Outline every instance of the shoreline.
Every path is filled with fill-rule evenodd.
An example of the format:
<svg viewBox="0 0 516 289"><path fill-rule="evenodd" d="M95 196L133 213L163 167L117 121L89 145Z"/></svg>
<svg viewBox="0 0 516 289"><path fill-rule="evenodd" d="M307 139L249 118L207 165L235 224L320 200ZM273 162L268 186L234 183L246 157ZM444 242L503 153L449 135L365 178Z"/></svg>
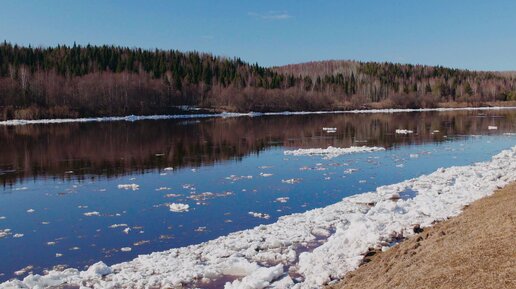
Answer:
<svg viewBox="0 0 516 289"><path fill-rule="evenodd" d="M489 106L487 107L453 107L406 109L374 109L352 110L324 111L301 111L291 112L287 111L281 112L250 112L244 113L230 112L199 114L183 114L161 115L134 115L122 116L100 117L74 118L50 119L38 119L34 120L20 119L15 119L0 121L0 126L14 126L36 124L82 123L87 122L102 122L125 121L131 122L145 120L189 119L216 118L250 117L271 116L308 115L352 114L381 113L397 113L420 112L436 112L459 111L505 110L515 110L516 106Z"/></svg>
<svg viewBox="0 0 516 289"><path fill-rule="evenodd" d="M371 248L379 249L389 247L394 239L413 235L415 227L427 227L440 220L459 215L464 207L474 201L492 194L498 188L516 180L516 146L498 154L489 161L464 166L439 169L433 173L399 183L380 187L376 191L347 197L335 204L303 213L284 216L275 223L237 232L200 244L143 255L131 261L108 266L101 262L94 264L87 270L67 269L63 271L52 271L47 275L29 275L22 280L13 280L0 284L0 288L31 288L35 286L85 285L93 288L116 287L133 288L156 287L174 287L182 284L194 287L207 287L221 279L232 277L235 281L226 284L226 288L237 288L257 282L273 288L312 288L321 286L343 278L346 273L355 270L361 263L366 252ZM405 196L408 190L417 192L415 196Z"/></svg>
<svg viewBox="0 0 516 289"><path fill-rule="evenodd" d="M516 236L514 229L516 217L516 183L512 183L496 191L493 195L477 200L467 207L460 215L438 223L405 240L383 252L381 250L371 251L366 255L364 262L357 270L349 272L342 280L326 289L345 289L360 288L364 289L381 288L405 288L409 289L438 288L496 288L503 289L516 288L516 249L513 243Z"/></svg>

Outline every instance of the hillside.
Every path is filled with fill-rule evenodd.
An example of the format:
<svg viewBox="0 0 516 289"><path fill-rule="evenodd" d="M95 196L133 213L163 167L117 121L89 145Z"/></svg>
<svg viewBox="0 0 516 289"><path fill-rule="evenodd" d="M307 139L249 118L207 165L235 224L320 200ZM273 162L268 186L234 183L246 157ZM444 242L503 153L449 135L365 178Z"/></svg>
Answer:
<svg viewBox="0 0 516 289"><path fill-rule="evenodd" d="M384 108L391 107L402 108L433 107L449 102L476 105L486 102L516 100L516 79L512 73L477 72L439 67L385 63L368 63L348 61L323 61L269 68L247 63L238 58L230 59L197 52L181 52L174 50L144 50L136 48L109 46L62 46L43 48L24 47L4 42L0 47L0 119L21 118L25 119L138 114L158 114L175 113L177 105L191 105L213 110L245 111L322 110L361 108Z"/></svg>

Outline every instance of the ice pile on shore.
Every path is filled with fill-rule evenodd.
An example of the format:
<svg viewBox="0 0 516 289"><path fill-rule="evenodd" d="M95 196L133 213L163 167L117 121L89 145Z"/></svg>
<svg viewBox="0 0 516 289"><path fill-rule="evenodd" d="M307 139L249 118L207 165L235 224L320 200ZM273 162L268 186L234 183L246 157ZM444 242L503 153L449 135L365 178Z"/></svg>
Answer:
<svg viewBox="0 0 516 289"><path fill-rule="evenodd" d="M428 227L434 222L459 214L464 206L491 193L516 179L516 146L495 156L489 161L466 166L437 169L434 173L391 185L379 187L376 191L345 198L341 202L325 207L282 217L275 223L233 233L201 244L141 256L131 261L106 267L102 262L84 272L74 269L67 269L63 271L50 271L46 276L30 275L21 280L14 280L1 284L0 288L39 288L62 285L93 288L200 288L212 281L235 280L226 284L225 288L317 288L333 280L343 277L345 273L357 268L369 248L381 248L387 246L394 238L413 234L414 226Z"/></svg>
<svg viewBox="0 0 516 289"><path fill-rule="evenodd" d="M347 154L360 153L382 151L386 148L378 147L356 146L352 146L348 148L341 148L329 146L326 149L320 148L301 149L293 150L288 150L284 151L284 155L303 156L323 156L324 159L329 159L337 157L343 155Z"/></svg>

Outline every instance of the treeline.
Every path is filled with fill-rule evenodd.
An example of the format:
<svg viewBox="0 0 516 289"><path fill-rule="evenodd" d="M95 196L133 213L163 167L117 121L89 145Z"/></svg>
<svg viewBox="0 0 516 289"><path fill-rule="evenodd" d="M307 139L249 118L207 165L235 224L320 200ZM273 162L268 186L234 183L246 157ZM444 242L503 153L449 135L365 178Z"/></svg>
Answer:
<svg viewBox="0 0 516 289"><path fill-rule="evenodd" d="M62 46L43 48L24 47L4 42L0 47L0 119L22 118L27 119L41 118L172 113L178 105L189 105L218 110L243 111L322 110L379 107L426 107L435 106L442 102L462 102L474 104L480 102L516 100L516 81L513 74L475 72L437 67L405 65L385 63L367 63L344 61L318 62L269 68L247 63L238 58L225 58L197 52L181 52L173 50L148 50L111 46Z"/></svg>

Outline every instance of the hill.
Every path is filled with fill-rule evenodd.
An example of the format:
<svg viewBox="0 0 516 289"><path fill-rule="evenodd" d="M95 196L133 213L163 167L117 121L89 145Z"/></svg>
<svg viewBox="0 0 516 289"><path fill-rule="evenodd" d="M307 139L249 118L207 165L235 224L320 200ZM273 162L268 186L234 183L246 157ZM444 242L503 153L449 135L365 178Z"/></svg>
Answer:
<svg viewBox="0 0 516 289"><path fill-rule="evenodd" d="M145 50L134 48L111 46L91 46L24 47L5 42L0 45L0 119L21 118L25 119L140 114L159 114L174 113L178 105L191 105L211 110L246 111L268 111L327 110L378 107L414 108L419 107L431 107L450 102L460 102L470 106L485 102L516 100L516 79L512 73L479 72L428 66L346 61L324 61L270 68L244 62L238 58L226 58L198 52L182 52L174 50Z"/></svg>

